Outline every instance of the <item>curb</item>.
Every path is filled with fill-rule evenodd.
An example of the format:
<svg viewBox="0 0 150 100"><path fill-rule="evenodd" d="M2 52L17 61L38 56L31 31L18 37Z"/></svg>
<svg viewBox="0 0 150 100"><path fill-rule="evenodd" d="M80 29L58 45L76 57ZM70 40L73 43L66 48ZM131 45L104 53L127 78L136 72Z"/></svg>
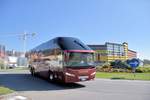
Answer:
<svg viewBox="0 0 150 100"><path fill-rule="evenodd" d="M122 81L131 82L139 82L150 83L150 81L142 80L132 80L120 79L105 79L101 78L97 78L94 80L98 80L109 81L120 81L124 82Z"/></svg>

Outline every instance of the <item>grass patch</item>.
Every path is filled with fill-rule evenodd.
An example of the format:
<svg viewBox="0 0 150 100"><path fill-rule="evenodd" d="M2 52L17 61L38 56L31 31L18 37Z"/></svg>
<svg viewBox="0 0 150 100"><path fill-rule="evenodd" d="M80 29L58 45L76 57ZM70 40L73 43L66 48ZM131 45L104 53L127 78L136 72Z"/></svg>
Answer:
<svg viewBox="0 0 150 100"><path fill-rule="evenodd" d="M130 73L115 73L101 72L97 72L96 75L97 78L101 78L114 79L121 79L134 80L150 80L150 73L134 73L136 74Z"/></svg>
<svg viewBox="0 0 150 100"><path fill-rule="evenodd" d="M0 95L2 95L12 93L15 91L8 88L1 86L0 87Z"/></svg>
<svg viewBox="0 0 150 100"><path fill-rule="evenodd" d="M0 69L0 72L19 72L22 71L20 72L24 71L28 71L29 70L28 67L15 67L17 68L7 69Z"/></svg>

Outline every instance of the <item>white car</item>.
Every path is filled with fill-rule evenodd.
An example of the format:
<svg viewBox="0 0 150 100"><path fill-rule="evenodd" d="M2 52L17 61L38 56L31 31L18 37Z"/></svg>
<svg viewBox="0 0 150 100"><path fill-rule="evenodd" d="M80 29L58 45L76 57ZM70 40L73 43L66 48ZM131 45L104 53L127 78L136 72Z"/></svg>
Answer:
<svg viewBox="0 0 150 100"><path fill-rule="evenodd" d="M17 67L16 64L8 64L8 68L12 69L13 68Z"/></svg>

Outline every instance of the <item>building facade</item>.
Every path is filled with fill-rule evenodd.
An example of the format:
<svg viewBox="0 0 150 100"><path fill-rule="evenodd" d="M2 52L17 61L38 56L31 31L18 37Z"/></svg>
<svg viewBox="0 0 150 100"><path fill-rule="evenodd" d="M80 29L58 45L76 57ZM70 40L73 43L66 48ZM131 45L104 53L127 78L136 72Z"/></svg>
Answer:
<svg viewBox="0 0 150 100"><path fill-rule="evenodd" d="M4 45L0 45L0 58L5 58L5 46Z"/></svg>
<svg viewBox="0 0 150 100"><path fill-rule="evenodd" d="M7 56L11 56L20 57L25 53L13 50L7 50L6 52Z"/></svg>
<svg viewBox="0 0 150 100"><path fill-rule="evenodd" d="M131 58L131 56L135 58L137 54L135 51L131 51L131 50L129 51L128 47L128 43L124 42L123 44L111 43L107 42L103 45L88 45L90 48L96 51L95 56L96 54L96 61L103 62L109 62L117 60L121 60L124 61ZM131 54L128 54L129 53Z"/></svg>
<svg viewBox="0 0 150 100"><path fill-rule="evenodd" d="M128 59L137 58L137 52L132 50L129 50L128 48Z"/></svg>
<svg viewBox="0 0 150 100"><path fill-rule="evenodd" d="M15 66L20 67L24 66L24 67L28 65L28 63L27 58L23 57L24 53L22 52L17 51L13 50L7 50L6 53L7 56L9 61L8 63L11 64L13 63Z"/></svg>

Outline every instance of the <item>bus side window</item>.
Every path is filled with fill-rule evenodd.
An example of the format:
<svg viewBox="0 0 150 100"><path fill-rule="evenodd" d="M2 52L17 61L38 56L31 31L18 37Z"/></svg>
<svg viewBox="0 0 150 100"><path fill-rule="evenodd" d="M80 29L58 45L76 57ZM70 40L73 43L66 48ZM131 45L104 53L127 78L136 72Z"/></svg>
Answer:
<svg viewBox="0 0 150 100"><path fill-rule="evenodd" d="M62 61L63 62L62 52L59 48L56 49L56 53L57 63L59 67L62 67L63 65Z"/></svg>
<svg viewBox="0 0 150 100"><path fill-rule="evenodd" d="M34 59L33 62L37 62L37 59Z"/></svg>
<svg viewBox="0 0 150 100"><path fill-rule="evenodd" d="M39 62L41 60L37 59L34 59L33 62Z"/></svg>

